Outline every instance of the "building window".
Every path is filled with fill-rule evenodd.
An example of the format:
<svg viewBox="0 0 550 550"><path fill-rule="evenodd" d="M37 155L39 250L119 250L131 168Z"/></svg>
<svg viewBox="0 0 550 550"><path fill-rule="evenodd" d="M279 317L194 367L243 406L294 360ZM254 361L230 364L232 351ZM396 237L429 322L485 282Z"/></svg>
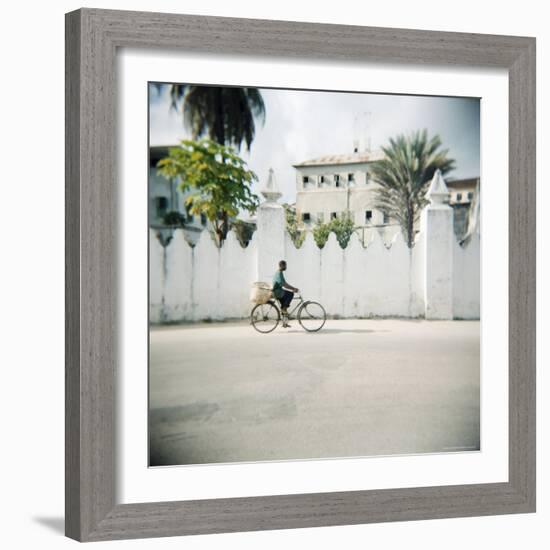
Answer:
<svg viewBox="0 0 550 550"><path fill-rule="evenodd" d="M325 179L324 175L321 175L319 179L319 180L321 184L325 183Z"/></svg>
<svg viewBox="0 0 550 550"><path fill-rule="evenodd" d="M302 177L303 186L306 187L308 186L310 182L309 177L308 175Z"/></svg>
<svg viewBox="0 0 550 550"><path fill-rule="evenodd" d="M340 175L336 174L337 175L334 175L335 186L338 187L340 187Z"/></svg>
<svg viewBox="0 0 550 550"><path fill-rule="evenodd" d="M460 202L462 199L462 193L457 193L456 198L457 202Z"/></svg>
<svg viewBox="0 0 550 550"><path fill-rule="evenodd" d="M383 212L383 224L389 224L390 220L389 214L385 212Z"/></svg>
<svg viewBox="0 0 550 550"><path fill-rule="evenodd" d="M202 226L206 226L207 222L207 218L205 214L203 213L201 213L200 216L201 224Z"/></svg>
<svg viewBox="0 0 550 550"><path fill-rule="evenodd" d="M372 219L372 212L371 210L367 210L366 212L365 210L365 220L367 223L371 221Z"/></svg>
<svg viewBox="0 0 550 550"><path fill-rule="evenodd" d="M331 212L330 216L331 220L336 219L337 219L337 212Z"/></svg>
<svg viewBox="0 0 550 550"><path fill-rule="evenodd" d="M302 221L305 223L309 223L311 221L311 217L310 213L303 213L302 216Z"/></svg>
<svg viewBox="0 0 550 550"><path fill-rule="evenodd" d="M156 212L157 217L163 217L165 213L166 214L168 207L168 199L165 197L160 196L155 198L155 202Z"/></svg>
<svg viewBox="0 0 550 550"><path fill-rule="evenodd" d="M354 176L354 174L352 173L348 173L348 174L347 178L349 183L353 183L355 181Z"/></svg>
<svg viewBox="0 0 550 550"><path fill-rule="evenodd" d="M468 192L467 196L468 200L472 200L473 198L473 192Z"/></svg>

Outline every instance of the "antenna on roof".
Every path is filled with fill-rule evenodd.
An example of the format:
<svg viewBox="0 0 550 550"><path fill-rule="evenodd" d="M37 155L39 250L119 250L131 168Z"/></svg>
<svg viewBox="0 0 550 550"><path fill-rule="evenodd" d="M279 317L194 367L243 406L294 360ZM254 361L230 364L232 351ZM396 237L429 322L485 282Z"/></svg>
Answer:
<svg viewBox="0 0 550 550"><path fill-rule="evenodd" d="M364 126L363 128L363 132L365 143L364 148L366 152L371 152L371 126L372 112L368 111L363 114L363 122Z"/></svg>
<svg viewBox="0 0 550 550"><path fill-rule="evenodd" d="M371 152L371 139L370 130L372 113L369 110L354 116L353 125L353 153L366 152Z"/></svg>
<svg viewBox="0 0 550 550"><path fill-rule="evenodd" d="M358 153L359 151L358 127L358 117L356 114L353 119L352 131L353 139L352 143L353 145L353 153Z"/></svg>

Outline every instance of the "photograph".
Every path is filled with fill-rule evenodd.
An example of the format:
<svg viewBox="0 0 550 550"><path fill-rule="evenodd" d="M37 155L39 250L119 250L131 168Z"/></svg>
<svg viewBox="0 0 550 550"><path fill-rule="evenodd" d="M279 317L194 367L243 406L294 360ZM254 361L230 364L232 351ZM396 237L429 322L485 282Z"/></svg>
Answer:
<svg viewBox="0 0 550 550"><path fill-rule="evenodd" d="M72 550L89 542L99 550L341 550L458 550L483 548L545 550L550 523L550 428L550 378L543 367L550 364L550 295L544 281L550 279L549 167L543 157L550 144L550 28L544 3L529 0L509 10L479 1L448 5L436 0L320 3L205 0L199 3L134 0L40 2L33 0L3 5L5 188L3 216L3 388L3 539L6 550ZM20 181L24 202L7 197ZM28 167L45 168L28 176Z"/></svg>
<svg viewBox="0 0 550 550"><path fill-rule="evenodd" d="M480 222L481 215L480 98L325 90L263 88L170 82L148 82L148 298L149 326L148 389L148 466L154 467L351 458L449 453L481 452L480 352Z"/></svg>

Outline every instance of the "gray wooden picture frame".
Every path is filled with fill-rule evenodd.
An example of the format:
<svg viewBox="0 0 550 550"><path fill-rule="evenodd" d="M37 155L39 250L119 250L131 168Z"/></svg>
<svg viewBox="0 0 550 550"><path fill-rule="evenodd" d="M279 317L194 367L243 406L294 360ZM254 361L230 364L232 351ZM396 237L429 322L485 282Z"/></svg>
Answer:
<svg viewBox="0 0 550 550"><path fill-rule="evenodd" d="M85 541L292 528L535 512L535 38L212 17L87 9L66 14L66 536ZM165 48L200 52L295 58L391 62L458 66L499 67L509 70L509 481L500 483L201 500L131 504L117 504L114 497L115 477L115 394L117 346L116 301L116 237L117 187L115 157L115 60L118 47Z"/></svg>

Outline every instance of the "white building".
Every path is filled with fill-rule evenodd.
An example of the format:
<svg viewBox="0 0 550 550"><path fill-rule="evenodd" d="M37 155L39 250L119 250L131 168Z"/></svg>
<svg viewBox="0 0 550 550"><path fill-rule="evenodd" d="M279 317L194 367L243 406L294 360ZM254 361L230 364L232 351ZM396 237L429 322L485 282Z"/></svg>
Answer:
<svg viewBox="0 0 550 550"><path fill-rule="evenodd" d="M327 222L331 219L349 213L352 217L361 239L365 242L371 241L373 231L378 231L386 242L391 240L399 230L398 224L388 216L374 206L374 191L379 186L371 180L369 164L384 158L382 152L361 151L357 151L352 154L331 155L305 161L294 165L296 172L296 211L298 219L306 229L311 228L318 222Z"/></svg>
<svg viewBox="0 0 550 550"><path fill-rule="evenodd" d="M164 216L169 212L176 211L183 215L186 221L184 230L186 238L193 244L198 240L200 233L208 224L206 216L194 216L189 212L184 203L186 195L179 188L179 183L177 179L169 180L159 174L156 166L159 160L168 156L168 151L172 146L151 146L149 152L148 209L148 219L150 227L160 229L166 227L163 220Z"/></svg>
<svg viewBox="0 0 550 550"><path fill-rule="evenodd" d="M446 180L447 185L449 192L449 204L453 209L454 230L456 237L460 240L466 236L472 225L476 225L479 214L479 203L480 181L479 177L473 178L459 179L450 179Z"/></svg>
<svg viewBox="0 0 550 550"><path fill-rule="evenodd" d="M396 222L375 207L374 192L379 186L370 179L369 172L369 164L382 159L384 154L380 151L363 151L350 154L330 155L302 162L294 165L296 172L296 210L297 218L304 229L312 229L317 222L325 223L331 219L349 213L358 229L358 234L365 245L371 240L373 231L378 231L384 242L389 243L401 229ZM479 177L456 180L448 180L449 194L449 205L453 207L455 235L460 238L467 233L472 201L479 191Z"/></svg>

